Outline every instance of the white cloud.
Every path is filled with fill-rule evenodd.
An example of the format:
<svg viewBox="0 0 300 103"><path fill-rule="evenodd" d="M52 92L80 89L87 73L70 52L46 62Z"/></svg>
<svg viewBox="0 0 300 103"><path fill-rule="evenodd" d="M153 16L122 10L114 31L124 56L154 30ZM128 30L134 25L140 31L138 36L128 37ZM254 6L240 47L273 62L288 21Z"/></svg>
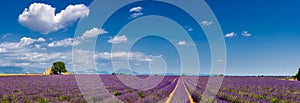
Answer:
<svg viewBox="0 0 300 103"><path fill-rule="evenodd" d="M1 52L0 59L0 66L10 66L14 67L31 68L46 68L51 67L52 63L59 60L66 62L64 63L70 63L72 58L68 58L72 56L70 51L68 52L55 52L41 51L39 50L44 50L43 45L45 45L45 43L41 43L42 39L35 39L27 37L23 37L17 42L6 42L0 43L0 54ZM26 71L25 68L24 71Z"/></svg>
<svg viewBox="0 0 300 103"><path fill-rule="evenodd" d="M66 27L71 25L77 20L80 18L82 18L88 16L90 11L89 8L82 4L72 5L67 6L65 10L61 10L60 13L55 14L55 12L56 8L55 8L50 5L42 3L34 3L30 5L29 8L25 8L25 9L22 14L19 15L18 19L19 23L26 27L27 27L32 30L40 32L44 34L47 34L51 32L66 28Z"/></svg>
<svg viewBox="0 0 300 103"><path fill-rule="evenodd" d="M46 40L45 39L40 37L41 38L39 38L35 41L40 42L45 42Z"/></svg>
<svg viewBox="0 0 300 103"><path fill-rule="evenodd" d="M240 34L236 34L235 32L228 33L224 36L227 38L231 38L236 36L239 35L246 37L248 37L252 35L252 33L251 35L248 31L244 31Z"/></svg>
<svg viewBox="0 0 300 103"><path fill-rule="evenodd" d="M0 61L1 62L0 66L10 66L14 67L31 68L43 68L43 69L51 67L52 63L59 60L62 61L63 61L68 64L70 61L71 63L71 58L68 58L72 56L71 53L72 52L61 52L45 53L30 51L9 51L9 52L2 55L0 55L0 56L2 59Z"/></svg>
<svg viewBox="0 0 300 103"><path fill-rule="evenodd" d="M143 8L140 6L136 7L134 7L129 10L130 13L132 13L130 16L130 18L135 18L144 14L141 12Z"/></svg>
<svg viewBox="0 0 300 103"><path fill-rule="evenodd" d="M188 31L193 31L193 28L188 28Z"/></svg>
<svg viewBox="0 0 300 103"><path fill-rule="evenodd" d="M38 44L34 46L37 48L38 49L42 48L41 47L41 45Z"/></svg>
<svg viewBox="0 0 300 103"><path fill-rule="evenodd" d="M201 22L201 25L206 26L208 26L212 24L214 22L211 20L205 20Z"/></svg>
<svg viewBox="0 0 300 103"><path fill-rule="evenodd" d="M187 45L186 41L180 41L176 44L179 46L182 46Z"/></svg>
<svg viewBox="0 0 300 103"><path fill-rule="evenodd" d="M44 44L43 45L39 44L36 44L35 47L36 49L41 50L47 50L46 46L45 48L44 46L43 48Z"/></svg>
<svg viewBox="0 0 300 103"><path fill-rule="evenodd" d="M127 60L125 59L132 60L143 61L147 62L152 61L151 56L148 56L142 53L138 52L115 52L111 53L107 52L101 52L103 53L99 53L95 56L100 59L112 60L110 59L119 60Z"/></svg>
<svg viewBox="0 0 300 103"><path fill-rule="evenodd" d="M6 52L7 51L6 48L0 48L0 53Z"/></svg>
<svg viewBox="0 0 300 103"><path fill-rule="evenodd" d="M137 13L133 13L130 17L131 18L135 18L144 14L140 12Z"/></svg>
<svg viewBox="0 0 300 103"><path fill-rule="evenodd" d="M113 38L109 40L108 41L108 42L113 44L126 43L128 40L126 36L124 35L120 35L122 36L116 36Z"/></svg>
<svg viewBox="0 0 300 103"><path fill-rule="evenodd" d="M99 63L100 66L106 66L106 64L104 63Z"/></svg>
<svg viewBox="0 0 300 103"><path fill-rule="evenodd" d="M22 53L17 53L7 54L5 59L17 60L21 60L29 62L46 62L50 60L64 60L68 57L72 57L71 56L70 54L55 52L56 53L47 53L31 52L26 52Z"/></svg>
<svg viewBox="0 0 300 103"><path fill-rule="evenodd" d="M228 33L224 36L227 38L230 38L236 36L235 32L230 32L232 33Z"/></svg>
<svg viewBox="0 0 300 103"><path fill-rule="evenodd" d="M20 45L28 45L34 43L35 40L31 38L25 37L24 37L20 39Z"/></svg>
<svg viewBox="0 0 300 103"><path fill-rule="evenodd" d="M60 41L55 41L51 43L48 44L48 47L62 47L73 46L81 44L80 43L77 39L71 38L67 38L65 39L64 39Z"/></svg>
<svg viewBox="0 0 300 103"><path fill-rule="evenodd" d="M124 61L129 60L135 61L136 63L143 62L147 62L152 61L151 56L146 55L140 52L111 52L113 53L107 52L96 52L96 53L92 51L79 50L75 50L74 52L73 50L73 56L78 56L74 58L73 59L73 66L75 66L81 68L89 68L83 65L90 65L94 62L95 58L96 60L105 61L103 62L98 62L97 64L102 66L107 65L104 63L113 60L117 62L115 63L124 63ZM92 66L91 68L93 68ZM81 65L78 65L79 64ZM85 67L82 67L83 66Z"/></svg>
<svg viewBox="0 0 300 103"><path fill-rule="evenodd" d="M106 52L102 52L104 53L99 53L99 58L107 59L116 58L120 58L129 57L133 56L133 53L129 52L116 52L112 53Z"/></svg>
<svg viewBox="0 0 300 103"><path fill-rule="evenodd" d="M221 63L225 61L222 59L217 59L216 62Z"/></svg>
<svg viewBox="0 0 300 103"><path fill-rule="evenodd" d="M6 42L0 43L0 48L11 49L17 49L24 48L24 47L32 44L36 42L39 42L39 39L34 39L27 37L22 37L19 42Z"/></svg>
<svg viewBox="0 0 300 103"><path fill-rule="evenodd" d="M242 34L242 36L248 37L252 35L249 33L247 32L249 31L243 31Z"/></svg>
<svg viewBox="0 0 300 103"><path fill-rule="evenodd" d="M109 33L103 29L95 28L95 27L91 29L86 31L82 34L82 36L75 38L67 38L59 41L55 41L48 44L48 47L61 47L74 46L78 45L84 40L95 37L99 35Z"/></svg>
<svg viewBox="0 0 300 103"><path fill-rule="evenodd" d="M96 27L93 28L89 30L84 32L83 35L79 38L85 39L95 37L99 35L109 33L103 29L95 28Z"/></svg>
<svg viewBox="0 0 300 103"><path fill-rule="evenodd" d="M90 68L92 63L94 62L95 58L94 58L96 54L95 53L94 51L81 50L77 49L72 51L74 52L72 53L73 57L72 60L73 58L72 62L74 67L75 66L77 68L81 69L85 69ZM90 67L87 67L88 66Z"/></svg>
<svg viewBox="0 0 300 103"><path fill-rule="evenodd" d="M141 12L142 9L144 9L140 6L136 7L134 7L129 10L129 12Z"/></svg>
<svg viewBox="0 0 300 103"><path fill-rule="evenodd" d="M93 62L94 60L93 56L89 56L91 55L95 55L95 59L102 60L111 60L113 59L122 62L125 60L129 60L138 61L135 63L146 62L151 62L152 60L152 56L146 55L144 53L138 52L112 52L114 53L104 52L96 53L92 51L77 50L73 51L74 52L80 56L80 62L72 62L72 59L69 57L72 57L72 53L71 51L67 50L63 50L66 52L51 52L37 51L32 48L25 46L24 48L27 50L21 50L9 51L0 55L0 62L1 62L0 66L13 66L25 68L47 68L51 67L52 63L59 60L60 61L64 61L67 65L68 67L74 64L86 63L89 64ZM36 46L40 44L36 44L32 46ZM106 65L104 64L100 64L101 66ZM0 50L2 50L1 48L0 46Z"/></svg>
<svg viewBox="0 0 300 103"><path fill-rule="evenodd" d="M153 60L150 58L145 58L143 59L138 60L140 61L151 62Z"/></svg>
<svg viewBox="0 0 300 103"><path fill-rule="evenodd" d="M3 58L0 61L0 66L9 66L27 68L44 68L51 67L52 63L53 62L59 60L69 62L72 60L71 59L67 57L71 57L71 54L68 52L62 53L64 52L60 52L46 53L45 51L41 51L39 50L43 50L42 45L45 45L43 44L39 44L38 39L34 39L26 37L24 37L18 42L10 42L0 43L0 51L4 52L6 52L2 54L1 53L0 58ZM47 63L47 65L42 65L39 63ZM34 41L33 43L31 42Z"/></svg>
<svg viewBox="0 0 300 103"><path fill-rule="evenodd" d="M0 44L0 48L9 49L17 49L21 47L21 44L18 42L5 42Z"/></svg>
<svg viewBox="0 0 300 103"><path fill-rule="evenodd" d="M19 63L15 64L15 66L24 67L25 66L29 66L31 64L29 63L25 63L27 62L23 63Z"/></svg>

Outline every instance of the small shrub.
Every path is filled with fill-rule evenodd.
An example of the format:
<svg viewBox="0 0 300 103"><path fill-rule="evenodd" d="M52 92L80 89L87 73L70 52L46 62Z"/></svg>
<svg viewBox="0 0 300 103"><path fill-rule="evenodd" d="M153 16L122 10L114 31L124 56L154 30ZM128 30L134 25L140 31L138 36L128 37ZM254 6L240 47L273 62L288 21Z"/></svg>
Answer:
<svg viewBox="0 0 300 103"><path fill-rule="evenodd" d="M81 99L80 103L88 103L86 101L82 100Z"/></svg>
<svg viewBox="0 0 300 103"><path fill-rule="evenodd" d="M118 96L122 94L121 93L117 91L112 91L112 93L114 96Z"/></svg>
<svg viewBox="0 0 300 103"><path fill-rule="evenodd" d="M145 98L145 95L141 92L137 92L138 96L141 98Z"/></svg>
<svg viewBox="0 0 300 103"><path fill-rule="evenodd" d="M128 93L132 93L132 90L126 89L127 94Z"/></svg>
<svg viewBox="0 0 300 103"><path fill-rule="evenodd" d="M234 92L236 90L229 88L231 89L226 90L229 92Z"/></svg>
<svg viewBox="0 0 300 103"><path fill-rule="evenodd" d="M47 99L46 99L40 99L36 102L41 103L47 103L51 101Z"/></svg>
<svg viewBox="0 0 300 103"><path fill-rule="evenodd" d="M60 101L64 101L68 99L66 96L60 96L59 99Z"/></svg>
<svg viewBox="0 0 300 103"><path fill-rule="evenodd" d="M236 103L238 99L238 97L237 96L234 96L230 97L230 99L231 103Z"/></svg>
<svg viewBox="0 0 300 103"><path fill-rule="evenodd" d="M240 91L235 92L240 95L244 95L244 92Z"/></svg>
<svg viewBox="0 0 300 103"><path fill-rule="evenodd" d="M246 94L250 97L254 97L255 95L252 93L251 93Z"/></svg>
<svg viewBox="0 0 300 103"><path fill-rule="evenodd" d="M256 95L255 98L261 99L265 98L261 95Z"/></svg>
<svg viewBox="0 0 300 103"><path fill-rule="evenodd" d="M162 90L163 95L167 96L168 94L168 92L163 90L163 92Z"/></svg>
<svg viewBox="0 0 300 103"><path fill-rule="evenodd" d="M2 95L2 100L0 102L3 103L9 103L9 97L6 95Z"/></svg>
<svg viewBox="0 0 300 103"><path fill-rule="evenodd" d="M24 103L34 103L32 101L27 98L24 100Z"/></svg>
<svg viewBox="0 0 300 103"><path fill-rule="evenodd" d="M47 99L45 99L41 96L37 96L38 101L36 102L39 103L47 103L51 101Z"/></svg>
<svg viewBox="0 0 300 103"><path fill-rule="evenodd" d="M274 103L280 102L279 101L279 99L277 98L271 98L271 102Z"/></svg>

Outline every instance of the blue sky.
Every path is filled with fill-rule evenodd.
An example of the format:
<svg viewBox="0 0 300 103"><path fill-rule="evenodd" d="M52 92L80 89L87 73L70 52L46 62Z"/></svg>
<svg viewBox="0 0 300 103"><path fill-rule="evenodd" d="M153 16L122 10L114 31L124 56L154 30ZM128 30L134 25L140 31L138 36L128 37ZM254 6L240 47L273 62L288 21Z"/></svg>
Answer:
<svg viewBox="0 0 300 103"><path fill-rule="evenodd" d="M73 64L72 59L72 46L77 45L92 38L98 37L95 48L96 66L98 71L107 71L112 72L111 59L113 58L119 62L124 62L129 56L130 65L134 71L145 73L150 72L149 65L155 57L162 57L167 63L168 72L173 73L180 73L180 54L176 51L176 47L187 49L195 46L198 50L201 67L200 73L206 74L210 73L210 63L211 63L209 46L203 30L183 11L181 11L167 4L151 2L143 2L128 5L117 11L107 22L103 27L100 26L90 27L83 30L80 36L74 37L78 21L81 17L83 21L94 13L93 9L89 7L93 0L65 0L61 1L45 0L30 0L22 1L12 0L10 1L2 1L0 10L4 16L1 16L0 43L0 62L0 73L5 71L5 67L19 67L24 68L23 72L34 72L41 71L52 66L52 62L59 60L66 62L68 68L72 68ZM205 0L216 17L222 29L227 49L227 66L225 74L232 75L292 75L297 71L300 66L299 43L300 45L300 6L299 8L300 1L296 0L285 1L283 0L263 1L257 0L245 0L241 1L231 0L216 1L212 0ZM171 42L163 38L154 35L143 38L134 43L130 38L140 32L147 31L148 27L153 27L152 29L158 30L161 28L171 30L163 35L169 36L176 41ZM127 51L111 52L111 45L132 45L131 51ZM180 24L174 27L172 22L167 19L158 22L153 20L163 19L154 17L151 19L150 15L159 15L170 18ZM190 34L194 42L183 40L181 34L181 29ZM210 19L209 19L201 22L201 26L210 26L218 22ZM82 50L74 52L85 53L94 53L91 51L86 51ZM92 73L94 69L87 69L83 72ZM131 25L136 28L128 27L122 28L124 24ZM101 12L97 12L97 15L101 16ZM46 15L43 19L40 14ZM221 60L218 62L225 62L225 60ZM189 68L194 68L191 64ZM25 8L29 9L24 12ZM90 57L85 58L90 60Z"/></svg>

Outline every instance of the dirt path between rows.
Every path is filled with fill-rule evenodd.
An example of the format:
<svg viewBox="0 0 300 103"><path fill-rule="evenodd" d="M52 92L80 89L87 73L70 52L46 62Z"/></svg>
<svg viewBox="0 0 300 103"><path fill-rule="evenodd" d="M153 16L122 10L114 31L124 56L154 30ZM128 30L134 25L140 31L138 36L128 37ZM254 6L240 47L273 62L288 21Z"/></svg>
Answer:
<svg viewBox="0 0 300 103"><path fill-rule="evenodd" d="M194 102L192 97L185 84L184 80L182 80L182 82L186 91L187 94L189 98L190 103L196 103Z"/></svg>
<svg viewBox="0 0 300 103"><path fill-rule="evenodd" d="M194 102L193 101L192 96L190 94L184 82L184 80L181 80L179 77L176 85L174 89L170 94L168 98L165 103L196 103Z"/></svg>

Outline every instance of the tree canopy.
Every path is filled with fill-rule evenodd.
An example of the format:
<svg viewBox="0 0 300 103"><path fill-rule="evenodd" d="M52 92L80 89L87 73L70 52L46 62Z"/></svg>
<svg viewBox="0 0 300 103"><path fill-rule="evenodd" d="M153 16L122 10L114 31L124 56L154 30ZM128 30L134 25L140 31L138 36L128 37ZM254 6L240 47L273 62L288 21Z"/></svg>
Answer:
<svg viewBox="0 0 300 103"><path fill-rule="evenodd" d="M53 74L59 74L67 72L65 65L65 63L61 61L57 61L59 62L54 62L51 68Z"/></svg>
<svg viewBox="0 0 300 103"><path fill-rule="evenodd" d="M300 67L298 71L298 72L295 76L295 80L296 78L299 82L300 80Z"/></svg>

